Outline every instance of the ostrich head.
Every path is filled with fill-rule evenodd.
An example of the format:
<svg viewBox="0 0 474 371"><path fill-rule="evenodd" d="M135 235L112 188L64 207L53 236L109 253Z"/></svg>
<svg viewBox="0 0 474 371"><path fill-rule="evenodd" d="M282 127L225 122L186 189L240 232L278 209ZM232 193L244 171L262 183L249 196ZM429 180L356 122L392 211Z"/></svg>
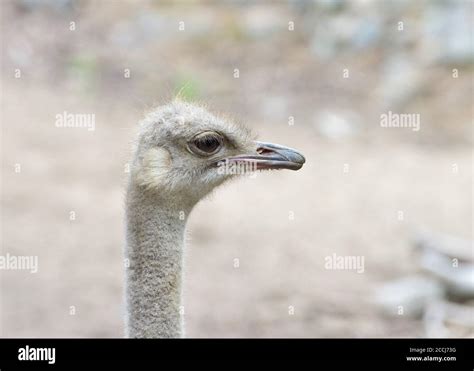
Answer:
<svg viewBox="0 0 474 371"><path fill-rule="evenodd" d="M187 199L193 204L223 182L246 170L286 169L299 170L305 161L304 157L295 150L279 145L255 141L249 130L241 126L209 113L205 108L181 101L175 101L150 112L142 122L134 159L132 177L136 183L149 191L155 191L169 198Z"/></svg>

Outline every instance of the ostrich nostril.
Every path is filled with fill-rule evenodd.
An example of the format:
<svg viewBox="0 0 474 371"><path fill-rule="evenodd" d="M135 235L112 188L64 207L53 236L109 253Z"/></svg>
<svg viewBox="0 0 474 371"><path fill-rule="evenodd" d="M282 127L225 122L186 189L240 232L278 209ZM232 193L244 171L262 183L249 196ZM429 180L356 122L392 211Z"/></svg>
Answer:
<svg viewBox="0 0 474 371"><path fill-rule="evenodd" d="M257 152L260 155L269 157L272 156L274 157L277 156L284 160L298 164L305 164L305 158L302 154L295 150L291 148L284 146L272 143L261 142L257 142Z"/></svg>
<svg viewBox="0 0 474 371"><path fill-rule="evenodd" d="M257 148L257 153L261 155L263 155L267 154L272 153L272 151L266 148L260 147L261 148Z"/></svg>

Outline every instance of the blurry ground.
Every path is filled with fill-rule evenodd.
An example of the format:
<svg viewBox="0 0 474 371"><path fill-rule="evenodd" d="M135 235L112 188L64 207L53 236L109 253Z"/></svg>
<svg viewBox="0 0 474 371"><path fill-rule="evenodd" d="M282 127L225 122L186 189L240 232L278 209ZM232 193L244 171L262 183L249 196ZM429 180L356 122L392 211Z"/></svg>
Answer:
<svg viewBox="0 0 474 371"><path fill-rule="evenodd" d="M10 337L109 337L122 336L122 308L123 186L126 178L125 169L136 123L148 107L172 97L184 84L186 97L209 103L216 111L229 113L258 131L260 138L298 148L308 159L302 171L260 174L254 179L242 179L227 185L196 207L190 220L185 289L186 335L193 337L363 337L423 336L420 320L384 315L372 302L373 289L381 283L417 270L410 239L419 226L472 239L472 65L463 48L448 49L453 40L434 36L466 31L462 16L435 21L443 11L442 6L400 5L382 1L349 6L337 1L328 4L289 6L284 2L273 5L247 7L202 5L162 7L153 2L64 2L44 6L35 1L2 2L2 217L1 254L39 255L39 272L0 271L0 335ZM333 254L365 256L365 273L325 270L325 257ZM380 127L380 115L389 111L421 114L421 130ZM55 127L55 115L64 112L96 114L96 131ZM469 3L457 2L452 11L464 5L468 25L472 16ZM397 31L398 19L404 19L406 30ZM288 31L288 21L295 21L295 31ZM185 32L178 30L180 20L185 22ZM124 68L132 71L129 79L124 78ZM71 20L76 22L76 31L69 30ZM343 78L343 69L349 69L349 78ZM15 78L15 69L21 69L21 78ZM15 164L21 164L21 173L15 173ZM294 125L288 125L289 116L294 117ZM453 79L453 68L460 76Z"/></svg>

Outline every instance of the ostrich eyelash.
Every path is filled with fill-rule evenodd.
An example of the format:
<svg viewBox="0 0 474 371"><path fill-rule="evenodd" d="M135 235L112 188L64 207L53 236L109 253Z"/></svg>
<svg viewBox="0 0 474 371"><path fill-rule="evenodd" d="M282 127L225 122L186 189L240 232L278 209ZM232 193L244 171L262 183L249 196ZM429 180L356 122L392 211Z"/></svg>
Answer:
<svg viewBox="0 0 474 371"><path fill-rule="evenodd" d="M223 136L216 132L205 132L195 135L187 144L187 148L190 153L202 156L209 156L213 155L218 152L222 147L225 141ZM200 149L200 145L205 145L208 144L216 144L215 149L211 151L207 151L201 148Z"/></svg>

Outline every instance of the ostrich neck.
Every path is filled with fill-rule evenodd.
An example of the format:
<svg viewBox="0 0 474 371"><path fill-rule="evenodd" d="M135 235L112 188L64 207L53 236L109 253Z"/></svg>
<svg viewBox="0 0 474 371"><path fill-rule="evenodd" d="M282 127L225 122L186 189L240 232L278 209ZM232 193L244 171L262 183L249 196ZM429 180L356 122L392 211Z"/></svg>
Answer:
<svg viewBox="0 0 474 371"><path fill-rule="evenodd" d="M128 189L126 205L127 241L126 252L126 272L127 336L132 337L184 337L181 301L181 290L183 270L184 235L187 216L192 207L188 205L181 205L177 200L173 200L139 189L132 184Z"/></svg>

